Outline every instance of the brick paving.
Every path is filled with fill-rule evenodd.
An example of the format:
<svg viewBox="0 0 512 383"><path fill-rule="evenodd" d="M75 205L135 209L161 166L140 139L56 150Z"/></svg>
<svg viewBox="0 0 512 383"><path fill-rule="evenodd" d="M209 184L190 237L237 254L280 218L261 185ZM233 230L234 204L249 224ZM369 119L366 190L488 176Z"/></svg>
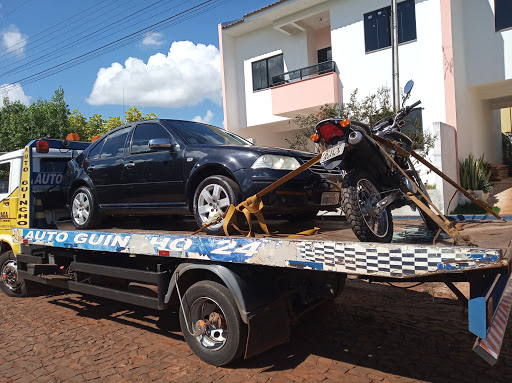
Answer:
<svg viewBox="0 0 512 383"><path fill-rule="evenodd" d="M359 383L422 382L510 382L512 374L512 336L509 328L504 343L500 360L496 366L490 367L471 351L474 339L466 330L467 323L463 309L446 289L436 289L430 284L412 291L351 279L342 295L334 302L323 306L304 317L294 328L291 342L225 368L213 367L203 363L189 350L172 315L166 317L169 330L160 330L158 312L77 294L61 293L13 300L0 293L0 383L47 382L202 382L250 383L265 382L355 382Z"/></svg>

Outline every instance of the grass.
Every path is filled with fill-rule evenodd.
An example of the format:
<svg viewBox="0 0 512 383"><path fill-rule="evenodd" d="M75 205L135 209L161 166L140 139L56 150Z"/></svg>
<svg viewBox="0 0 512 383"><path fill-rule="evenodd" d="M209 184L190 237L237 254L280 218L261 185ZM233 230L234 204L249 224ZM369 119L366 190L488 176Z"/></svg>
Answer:
<svg viewBox="0 0 512 383"><path fill-rule="evenodd" d="M488 212L479 206L471 202L470 203L460 204L450 213L455 215L460 214L464 215L469 214L489 214ZM499 214L500 210L501 209L497 206L493 206L492 209L496 214Z"/></svg>

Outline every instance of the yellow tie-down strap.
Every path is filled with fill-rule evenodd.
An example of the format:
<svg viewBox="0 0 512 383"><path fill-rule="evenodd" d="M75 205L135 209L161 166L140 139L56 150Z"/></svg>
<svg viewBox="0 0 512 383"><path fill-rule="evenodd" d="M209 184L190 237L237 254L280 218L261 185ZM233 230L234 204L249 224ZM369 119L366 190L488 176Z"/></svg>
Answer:
<svg viewBox="0 0 512 383"><path fill-rule="evenodd" d="M235 207L234 205L230 205L225 216L223 226L226 236L230 236L229 227L230 229L230 223L232 227L241 234L247 237L266 236L277 236L276 234L272 234L269 230L262 213L263 203L258 195L253 195ZM297 233L289 236L292 237L307 236L315 234L321 229L316 227L315 228ZM258 221L259 225L265 234L256 234L253 229L251 214L254 215ZM237 217L242 213L248 225L248 230L242 230Z"/></svg>

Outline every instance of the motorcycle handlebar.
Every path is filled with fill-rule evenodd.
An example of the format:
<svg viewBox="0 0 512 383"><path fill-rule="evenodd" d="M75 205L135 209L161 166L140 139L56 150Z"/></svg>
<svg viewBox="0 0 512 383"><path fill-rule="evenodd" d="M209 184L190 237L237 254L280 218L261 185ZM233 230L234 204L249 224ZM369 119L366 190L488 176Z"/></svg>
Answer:
<svg viewBox="0 0 512 383"><path fill-rule="evenodd" d="M413 104L408 106L407 109L407 113L408 115L411 111L412 110L418 106L422 102L419 100L417 101Z"/></svg>

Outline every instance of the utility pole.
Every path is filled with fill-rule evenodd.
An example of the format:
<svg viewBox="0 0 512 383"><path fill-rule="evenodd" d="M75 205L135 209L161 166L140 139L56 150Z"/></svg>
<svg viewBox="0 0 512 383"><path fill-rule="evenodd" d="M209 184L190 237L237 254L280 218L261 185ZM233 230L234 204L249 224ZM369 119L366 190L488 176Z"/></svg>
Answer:
<svg viewBox="0 0 512 383"><path fill-rule="evenodd" d="M391 8L392 8L391 26L392 56L392 66L393 70L392 74L393 82L393 105L395 112L400 109L400 94L399 71L398 46L398 25L397 4L397 0L392 0Z"/></svg>

